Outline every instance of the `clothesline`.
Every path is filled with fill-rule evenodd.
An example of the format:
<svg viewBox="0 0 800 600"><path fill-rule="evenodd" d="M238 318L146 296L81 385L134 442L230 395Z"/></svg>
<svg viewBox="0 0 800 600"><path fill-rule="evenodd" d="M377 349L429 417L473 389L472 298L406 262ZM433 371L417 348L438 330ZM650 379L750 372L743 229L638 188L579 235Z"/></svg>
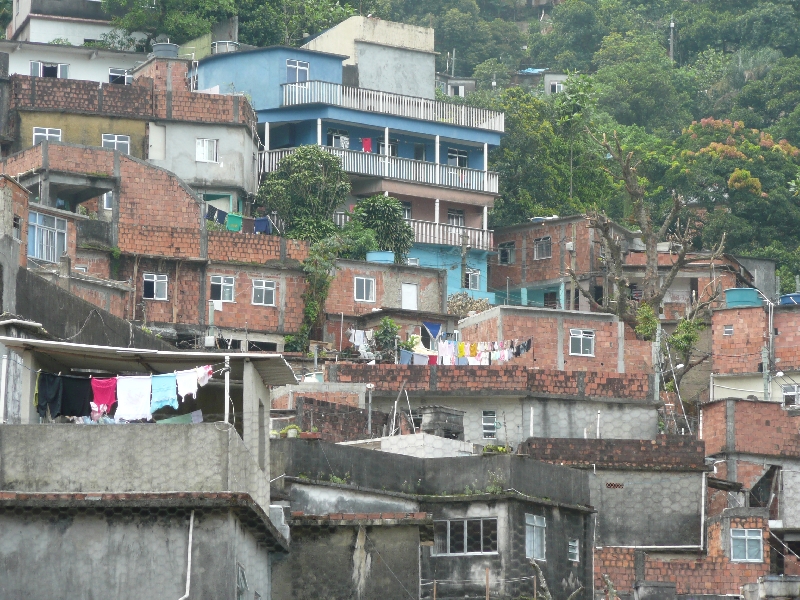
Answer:
<svg viewBox="0 0 800 600"><path fill-rule="evenodd" d="M485 342L456 342L448 340L439 340L436 352L431 354L401 350L400 357L400 364L421 365L487 365L506 362L533 349L533 339L529 338L525 340L519 339Z"/></svg>

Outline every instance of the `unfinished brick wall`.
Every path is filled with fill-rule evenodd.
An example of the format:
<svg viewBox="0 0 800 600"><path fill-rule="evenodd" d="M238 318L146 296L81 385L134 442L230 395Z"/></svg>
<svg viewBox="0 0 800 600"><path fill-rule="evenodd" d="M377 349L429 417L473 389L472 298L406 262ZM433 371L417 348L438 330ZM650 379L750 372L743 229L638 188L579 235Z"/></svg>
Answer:
<svg viewBox="0 0 800 600"><path fill-rule="evenodd" d="M111 279L111 258L108 252L77 247L75 258L73 264L73 269L78 266L83 266L87 268L86 274L105 279Z"/></svg>
<svg viewBox="0 0 800 600"><path fill-rule="evenodd" d="M310 244L302 240L292 240L270 235L245 234L240 232L222 231L208 231L208 260L257 264L263 264L269 261L277 261L282 259L283 252L285 252L285 258L301 262L307 258Z"/></svg>
<svg viewBox="0 0 800 600"><path fill-rule="evenodd" d="M776 306L773 319L773 326L777 333L774 338L775 361L781 370L796 369L800 367L800 321L800 311L794 305Z"/></svg>
<svg viewBox="0 0 800 600"><path fill-rule="evenodd" d="M761 350L767 342L768 322L766 310L761 307L723 309L714 311L712 318L712 369L714 373L750 373L757 372L762 361ZM730 335L725 335L725 326L732 326L734 332Z"/></svg>
<svg viewBox="0 0 800 600"><path fill-rule="evenodd" d="M69 283L69 292L120 318L127 318L129 293L124 290L104 286L84 281L77 278L72 278Z"/></svg>
<svg viewBox="0 0 800 600"><path fill-rule="evenodd" d="M726 449L727 402L734 402L734 425L735 445L732 451L771 456L800 457L800 416L793 416L784 409L780 403L738 399L717 401L703 406L703 436L707 441L707 447L709 454L721 452Z"/></svg>
<svg viewBox="0 0 800 600"><path fill-rule="evenodd" d="M19 266L25 267L27 263L28 209L29 192L10 177L0 177L0 188L3 200L3 209L2 213L3 221L2 228L4 234L10 237L18 236L19 242ZM15 235L14 228L14 222L15 218L19 227Z"/></svg>
<svg viewBox="0 0 800 600"><path fill-rule="evenodd" d="M551 438L530 438L518 446L518 453L529 455L533 459L570 466L589 467L595 465L599 468L626 468L672 470L705 470L705 450L704 443L687 436L658 435L655 440L597 439Z"/></svg>
<svg viewBox="0 0 800 600"><path fill-rule="evenodd" d="M532 369L519 365L465 366L421 366L381 364L373 365L341 363L325 365L326 381L345 383L368 381L375 382L377 392L397 392L404 381L406 391L461 391L468 392L483 391L517 391L523 393L538 393L587 398L594 397L614 398L647 399L650 393L650 378L643 374L617 374L613 373Z"/></svg>
<svg viewBox="0 0 800 600"><path fill-rule="evenodd" d="M678 594L694 594L731 595L738 596L742 585L755 582L757 578L769 574L770 570L768 541L769 531L766 519L754 516L745 518L730 518L730 528L762 529L764 563L734 562L724 554L722 528L726 519L719 519L709 523L707 532L708 552L682 558L674 556L663 558L645 552L644 571L644 580L658 582L672 582L676 584ZM602 575L607 574L619 592L626 594L632 592L635 579L635 548L603 547L595 550L595 589L604 589Z"/></svg>
<svg viewBox="0 0 800 600"><path fill-rule="evenodd" d="M367 428L368 422L368 410L354 408L345 404L333 403L318 399L305 394L296 398L297 414L296 422L305 431L309 431L312 427L316 427L322 435L322 440L335 443L365 439L370 437L370 433ZM373 409L371 417L372 421L371 436L380 437L383 433L383 428L389 421L390 415Z"/></svg>
<svg viewBox="0 0 800 600"><path fill-rule="evenodd" d="M702 438L705 442L708 455L712 455L720 453L726 450L727 439L726 430L726 401L716 401L716 402L704 404L702 408L703 422Z"/></svg>

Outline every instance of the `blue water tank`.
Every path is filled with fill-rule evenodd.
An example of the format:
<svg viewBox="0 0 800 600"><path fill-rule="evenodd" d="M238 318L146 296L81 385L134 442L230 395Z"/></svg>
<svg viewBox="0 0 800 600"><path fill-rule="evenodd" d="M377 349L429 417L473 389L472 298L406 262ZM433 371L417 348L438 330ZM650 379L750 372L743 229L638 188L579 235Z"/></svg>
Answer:
<svg viewBox="0 0 800 600"><path fill-rule="evenodd" d="M791 293L780 296L780 305L800 305L800 293Z"/></svg>
<svg viewBox="0 0 800 600"><path fill-rule="evenodd" d="M388 251L372 251L366 253L366 261L376 263L391 264L395 262L394 252Z"/></svg>
<svg viewBox="0 0 800 600"><path fill-rule="evenodd" d="M725 290L726 305L728 308L739 307L756 307L762 305L762 300L757 289L752 288L733 288Z"/></svg>

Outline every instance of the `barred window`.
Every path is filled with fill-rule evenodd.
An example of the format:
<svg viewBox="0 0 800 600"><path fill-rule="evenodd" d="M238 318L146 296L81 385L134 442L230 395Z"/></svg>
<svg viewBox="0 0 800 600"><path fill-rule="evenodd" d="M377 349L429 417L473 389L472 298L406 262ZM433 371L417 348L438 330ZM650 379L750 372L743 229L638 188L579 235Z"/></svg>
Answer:
<svg viewBox="0 0 800 600"><path fill-rule="evenodd" d="M442 520L434 522L434 555L442 555L484 554L497 553L497 518L492 518L474 519Z"/></svg>

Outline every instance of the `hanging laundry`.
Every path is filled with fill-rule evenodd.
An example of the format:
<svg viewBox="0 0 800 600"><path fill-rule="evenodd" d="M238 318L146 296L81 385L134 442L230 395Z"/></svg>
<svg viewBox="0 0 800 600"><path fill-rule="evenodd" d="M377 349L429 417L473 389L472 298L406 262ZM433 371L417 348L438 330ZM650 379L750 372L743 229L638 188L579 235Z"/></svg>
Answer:
<svg viewBox="0 0 800 600"><path fill-rule="evenodd" d="M219 209L217 209L216 214L216 222L222 225L226 224L226 218L227 220L228 213Z"/></svg>
<svg viewBox="0 0 800 600"><path fill-rule="evenodd" d="M357 347L364 345L365 341L364 330L355 330L353 338L353 344Z"/></svg>
<svg viewBox="0 0 800 600"><path fill-rule="evenodd" d="M206 385L213 374L213 368L209 365L198 367L194 370L197 374L197 380L200 387Z"/></svg>
<svg viewBox="0 0 800 600"><path fill-rule="evenodd" d="M428 356L428 364L431 365L437 365L438 360L438 356L434 354Z"/></svg>
<svg viewBox="0 0 800 600"><path fill-rule="evenodd" d="M211 205L208 205L207 210L207 212L205 218L207 220L215 220L217 211L217 208Z"/></svg>
<svg viewBox="0 0 800 600"><path fill-rule="evenodd" d="M371 153L372 151L372 138L362 138L362 151L364 152Z"/></svg>
<svg viewBox="0 0 800 600"><path fill-rule="evenodd" d="M428 365L428 356L424 354L413 353L412 364L415 365Z"/></svg>
<svg viewBox="0 0 800 600"><path fill-rule="evenodd" d="M118 378L117 387L117 397L118 403L115 418L117 422L122 420L129 421L152 418L150 410L151 384L151 376L127 376Z"/></svg>
<svg viewBox="0 0 800 600"><path fill-rule="evenodd" d="M105 407L105 412L108 413L113 405L117 402L116 398L117 378L104 379L92 378L91 383L93 395L93 402L97 405L98 410L102 411L101 407Z"/></svg>
<svg viewBox="0 0 800 600"><path fill-rule="evenodd" d="M186 401L186 397L191 395L192 397L196 399L198 386L198 378L196 370L192 369L192 370L179 371L176 373L177 393L182 401Z"/></svg>
<svg viewBox="0 0 800 600"><path fill-rule="evenodd" d="M459 357L456 364L459 366L465 366L469 364L469 359L466 357Z"/></svg>
<svg viewBox="0 0 800 600"><path fill-rule="evenodd" d="M91 408L90 404L93 398L91 382L89 378L82 377L62 376L62 388L63 392L62 397L61 414L65 416L72 416L77 417L90 416L91 412Z"/></svg>
<svg viewBox="0 0 800 600"><path fill-rule="evenodd" d="M174 409L178 410L178 405L176 389L176 374L168 374L154 375L152 378L152 396L150 406L151 413L166 406L170 406Z"/></svg>
<svg viewBox="0 0 800 600"><path fill-rule="evenodd" d="M457 354L458 358L461 358L465 356L465 343L463 342L458 342L457 350Z"/></svg>
<svg viewBox="0 0 800 600"><path fill-rule="evenodd" d="M61 415L61 408L63 393L63 379L57 375L43 372L39 374L38 383L38 401L37 408L39 416L43 418L47 416L47 411L49 410L51 419Z"/></svg>
<svg viewBox="0 0 800 600"><path fill-rule="evenodd" d="M413 353L407 350L400 349L400 364L405 365L410 365L412 360Z"/></svg>
<svg viewBox="0 0 800 600"><path fill-rule="evenodd" d="M472 357L476 357L478 352L478 344L476 343L471 343L470 345L470 349L469 356Z"/></svg>
<svg viewBox="0 0 800 600"><path fill-rule="evenodd" d="M254 224L254 232L264 234L272 234L272 228L271 223L269 218L264 217L262 218L256 218Z"/></svg>

